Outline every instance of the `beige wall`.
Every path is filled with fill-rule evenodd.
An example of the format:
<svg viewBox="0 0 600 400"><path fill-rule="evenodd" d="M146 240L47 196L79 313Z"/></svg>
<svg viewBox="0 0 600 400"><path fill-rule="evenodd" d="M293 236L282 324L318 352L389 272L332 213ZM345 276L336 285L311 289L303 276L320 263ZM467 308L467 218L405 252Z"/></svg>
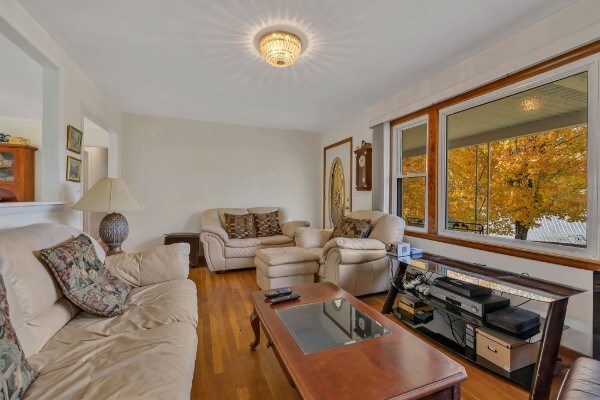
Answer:
<svg viewBox="0 0 600 400"><path fill-rule="evenodd" d="M128 251L162 243L164 233L183 231L200 232L199 217L204 209L224 207L278 206L289 208L291 218L309 220L313 226L319 222L319 154L320 134L188 120L123 114L122 153L123 175L147 209L145 211L125 213L130 223L130 236L123 247Z"/></svg>
<svg viewBox="0 0 600 400"><path fill-rule="evenodd" d="M108 176L108 148L104 147L85 147L83 159L84 174L83 178L84 194L102 178ZM84 231L99 241L99 228L100 222L107 213L101 212L88 212L84 214L84 223L83 227ZM108 134L106 134L107 139L108 141Z"/></svg>
<svg viewBox="0 0 600 400"><path fill-rule="evenodd" d="M322 147L352 135L356 145L362 140L373 142L370 126L402 116L444 99L458 94L576 47L597 39L600 35L600 2L593 0L582 0L574 5L532 26L432 77L423 81L387 100L324 132L322 136ZM475 262L483 263L493 267L513 271L586 289L587 293L577 296L570 301L567 316L567 323L571 328L563 334L563 344L585 354L591 354L592 342L592 272L552 264L544 263L420 239L406 237L408 242L427 251ZM353 209L371 209L371 192L354 192Z"/></svg>
<svg viewBox="0 0 600 400"><path fill-rule="evenodd" d="M6 33L22 46L25 42L29 53L48 65L53 64L52 72L47 67L44 71L45 76L53 76L59 79L45 79L44 86L46 93L56 93L54 100L48 103L57 111L45 113L45 117L52 115L48 125L54 127L52 135L48 137L44 134L43 145L51 148L42 172L43 193L48 195L43 200L65 202L65 206L47 206L17 207L3 206L0 210L0 229L40 222L57 222L80 228L83 222L82 212L71 210L69 205L81 196L81 184L66 181L66 155L81 156L66 151L66 129L69 124L79 128L83 126L84 112L92 114L106 125L112 133L118 134L121 130L121 113L98 89L95 85L57 44L47 34L33 18L14 0L2 0L0 4L0 34ZM46 130L46 120L43 128Z"/></svg>

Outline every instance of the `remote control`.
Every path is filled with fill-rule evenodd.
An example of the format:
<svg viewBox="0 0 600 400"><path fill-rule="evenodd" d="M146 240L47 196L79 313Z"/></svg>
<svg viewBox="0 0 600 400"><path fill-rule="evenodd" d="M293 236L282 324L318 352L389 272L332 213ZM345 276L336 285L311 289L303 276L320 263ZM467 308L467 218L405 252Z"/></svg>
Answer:
<svg viewBox="0 0 600 400"><path fill-rule="evenodd" d="M297 294L292 294L280 297L275 298L271 300L271 304L277 304L293 300L300 298L300 295L296 293Z"/></svg>
<svg viewBox="0 0 600 400"><path fill-rule="evenodd" d="M278 297L292 294L292 290L289 288L282 288L273 291L267 292L263 295L268 298L274 298Z"/></svg>

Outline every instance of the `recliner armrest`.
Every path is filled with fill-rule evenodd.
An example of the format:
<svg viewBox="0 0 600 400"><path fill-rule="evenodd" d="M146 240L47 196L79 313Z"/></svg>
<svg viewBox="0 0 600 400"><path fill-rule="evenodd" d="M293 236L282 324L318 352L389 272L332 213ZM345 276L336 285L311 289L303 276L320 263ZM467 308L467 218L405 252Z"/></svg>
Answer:
<svg viewBox="0 0 600 400"><path fill-rule="evenodd" d="M336 248L352 250L385 250L386 248L385 244L377 239L363 238L352 238L338 237L330 240L326 243L324 247L324 252L332 248Z"/></svg>
<svg viewBox="0 0 600 400"><path fill-rule="evenodd" d="M296 229L302 227L309 227L310 223L307 221L302 221L299 220L295 221L290 221L282 224L281 226L282 232L284 235L294 239L296 234Z"/></svg>
<svg viewBox="0 0 600 400"><path fill-rule="evenodd" d="M182 279L186 279L189 274L189 260L190 246L186 243L176 243L174 244L154 247L144 251L136 253L124 253L106 257L105 265L111 273L121 280L135 287L145 286L171 280Z"/></svg>
<svg viewBox="0 0 600 400"><path fill-rule="evenodd" d="M386 250L356 250L341 248L334 248L324 251L319 264L324 264L334 259L334 264L360 264L379 260L387 257Z"/></svg>
<svg viewBox="0 0 600 400"><path fill-rule="evenodd" d="M209 225L207 226L202 226L201 228L201 232L207 232L212 233L218 236L224 242L228 242L229 238L227 232L221 226Z"/></svg>

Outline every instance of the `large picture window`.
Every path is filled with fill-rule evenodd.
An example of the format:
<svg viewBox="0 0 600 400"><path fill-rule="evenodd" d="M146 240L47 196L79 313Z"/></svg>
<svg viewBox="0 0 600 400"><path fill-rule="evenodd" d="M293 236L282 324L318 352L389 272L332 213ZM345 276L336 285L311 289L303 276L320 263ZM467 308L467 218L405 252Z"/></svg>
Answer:
<svg viewBox="0 0 600 400"><path fill-rule="evenodd" d="M514 87L508 87L440 111L440 120L442 133L441 160L441 222L439 228L442 234L474 238L483 241L500 241L518 243L531 247L547 247L563 251L590 252L595 246L595 195L593 182L597 174L597 143L590 119L590 108L598 106L591 83L597 73L595 63L575 69L558 71Z"/></svg>
<svg viewBox="0 0 600 400"><path fill-rule="evenodd" d="M407 229L418 230L425 230L426 226L427 184L427 143L428 129L427 116L394 127L394 139L396 148L395 157L395 170L394 179L396 184L393 192L395 200L394 210L396 215L402 217L405 221Z"/></svg>

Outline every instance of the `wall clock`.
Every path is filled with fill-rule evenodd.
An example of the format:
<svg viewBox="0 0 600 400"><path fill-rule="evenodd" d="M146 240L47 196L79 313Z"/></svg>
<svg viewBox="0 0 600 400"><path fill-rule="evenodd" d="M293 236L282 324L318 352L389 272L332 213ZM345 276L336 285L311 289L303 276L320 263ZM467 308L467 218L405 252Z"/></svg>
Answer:
<svg viewBox="0 0 600 400"><path fill-rule="evenodd" d="M356 190L361 191L370 191L372 188L372 145L362 140L361 146L354 151L356 155Z"/></svg>

